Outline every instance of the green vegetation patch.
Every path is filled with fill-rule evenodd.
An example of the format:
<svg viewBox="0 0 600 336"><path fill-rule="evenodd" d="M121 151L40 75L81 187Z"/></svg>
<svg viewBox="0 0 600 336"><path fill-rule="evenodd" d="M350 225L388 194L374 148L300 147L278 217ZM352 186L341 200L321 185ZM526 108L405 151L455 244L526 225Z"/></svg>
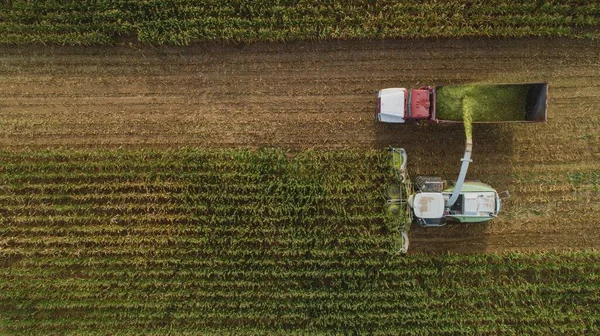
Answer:
<svg viewBox="0 0 600 336"><path fill-rule="evenodd" d="M600 252L548 254L468 255L395 255L393 231L387 227L381 188L390 175L389 152L355 150L290 153L278 150L216 150L184 149L168 151L65 151L0 152L0 270L0 330L2 334L43 335L68 334L80 335L253 334L410 334L599 334Z"/></svg>
<svg viewBox="0 0 600 336"><path fill-rule="evenodd" d="M466 2L461 0L422 2L357 0L305 1L239 0L174 0L122 1L108 0L86 1L75 0L51 1L9 0L0 4L0 43L110 44L118 40L119 36L132 36L142 43L186 45L197 41L242 42L366 38L399 38L496 36L508 37L541 36L599 37L600 7L597 2L590 1L573 4L565 4L555 1L550 2L506 0Z"/></svg>
<svg viewBox="0 0 600 336"><path fill-rule="evenodd" d="M485 122L517 121L525 120L527 95L530 88L526 85L484 85L472 84L474 85L443 86L436 89L436 118L442 120Z"/></svg>

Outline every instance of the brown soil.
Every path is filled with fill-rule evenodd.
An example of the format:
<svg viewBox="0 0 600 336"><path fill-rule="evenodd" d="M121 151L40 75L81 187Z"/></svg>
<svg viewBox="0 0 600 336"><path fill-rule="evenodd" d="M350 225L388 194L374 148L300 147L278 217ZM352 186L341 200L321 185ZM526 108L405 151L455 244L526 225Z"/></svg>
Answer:
<svg viewBox="0 0 600 336"><path fill-rule="evenodd" d="M600 43L584 40L548 39L518 39L504 40L476 39L471 40L402 40L269 44L234 46L203 45L186 48L154 48L131 45L112 47L0 47L0 146L5 149L58 147L81 148L149 147L158 148L186 146L223 147L280 147L292 150L311 148L383 148L389 145L402 146L408 151L411 174L439 175L452 179L457 175L465 136L461 125L384 125L375 122L376 90L387 87L411 87L483 82L493 83L549 81L551 85L548 123L523 125L474 125L474 152L469 177L482 179L500 190L508 189L513 195L505 204L503 216L487 225L453 225L438 229L412 229L411 251L441 252L531 251L599 248L600 230L595 229L600 215L600 194L594 172L600 171L600 115L597 107L600 103Z"/></svg>

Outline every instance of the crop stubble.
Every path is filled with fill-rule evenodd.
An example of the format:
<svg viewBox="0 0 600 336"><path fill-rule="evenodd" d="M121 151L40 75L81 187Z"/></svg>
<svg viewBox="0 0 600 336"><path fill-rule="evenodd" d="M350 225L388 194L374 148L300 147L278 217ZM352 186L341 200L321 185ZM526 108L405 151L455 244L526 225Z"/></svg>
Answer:
<svg viewBox="0 0 600 336"><path fill-rule="evenodd" d="M295 151L308 148L327 149L347 148L370 149L396 145L408 149L411 174L437 174L453 179L458 172L464 137L462 127L457 125L397 126L381 125L374 122L375 91L383 87L457 84L477 82L524 82L547 81L551 83L548 124L530 125L475 125L473 162L468 177L480 178L498 188L511 190L513 197L505 205L503 216L489 225L452 226L441 229L411 231L412 251L535 251L552 249L597 248L600 235L592 228L599 212L597 190L592 175L598 168L600 142L597 133L600 120L596 107L600 101L598 84L600 47L596 42L555 39L473 40L324 42L318 43L262 44L243 46L195 46L188 48L139 48L135 46L76 48L30 46L26 47L0 47L0 132L0 146L12 150L53 147L82 148L160 148L186 146L217 147L279 147Z"/></svg>

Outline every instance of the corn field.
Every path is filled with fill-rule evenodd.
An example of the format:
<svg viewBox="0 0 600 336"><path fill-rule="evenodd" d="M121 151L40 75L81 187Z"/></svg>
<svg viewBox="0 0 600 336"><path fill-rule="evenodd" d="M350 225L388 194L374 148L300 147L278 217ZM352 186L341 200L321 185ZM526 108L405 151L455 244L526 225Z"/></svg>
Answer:
<svg viewBox="0 0 600 336"><path fill-rule="evenodd" d="M306 1L272 0L142 0L52 1L0 0L0 254L0 335L175 335L370 334L436 335L441 334L600 335L600 235L595 227L600 213L599 68L600 2L589 0L394 1L390 0ZM492 223L425 229L412 226L410 254L398 255L398 221L386 214L384 192L392 177L387 145L407 148L410 174L454 178L464 143L462 125L388 125L374 122L378 88L479 83L514 83L550 81L549 122L532 125L474 125L476 160L468 174L512 195ZM461 121L462 106L447 106L456 118ZM500 107L487 99L491 110Z"/></svg>
<svg viewBox="0 0 600 336"><path fill-rule="evenodd" d="M199 41L238 42L373 38L465 37L469 36L492 37L561 36L599 38L598 28L600 21L600 5L597 1L581 0L559 1L526 1L504 0L466 2L457 0L413 3L388 0L380 1L363 0L347 1L334 0L321 2L299 1L236 0L232 1L208 0L164 0L126 1L104 0L91 2L71 1L40 1L6 0L0 9L0 43L20 44L33 43L44 43L75 45L109 44L121 41L121 37L135 36L141 43L185 45Z"/></svg>
<svg viewBox="0 0 600 336"><path fill-rule="evenodd" d="M382 188L390 176L386 151L303 151L292 154L281 150L218 150L180 149L164 151L142 150L50 150L2 152L0 178L0 328L3 334L47 335L52 334L177 334L354 333L399 333L413 335L466 332L527 334L536 333L592 334L600 332L600 254L596 252L574 252L529 254L423 255L398 256L394 252L391 230L384 214Z"/></svg>

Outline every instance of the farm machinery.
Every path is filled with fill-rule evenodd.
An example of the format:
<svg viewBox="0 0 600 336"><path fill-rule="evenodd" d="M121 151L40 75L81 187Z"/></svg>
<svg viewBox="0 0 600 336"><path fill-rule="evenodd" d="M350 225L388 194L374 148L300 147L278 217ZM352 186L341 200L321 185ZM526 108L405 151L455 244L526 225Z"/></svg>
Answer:
<svg viewBox="0 0 600 336"><path fill-rule="evenodd" d="M404 149L390 147L391 157L391 163L394 179L385 189L387 213L397 224L398 229L396 241L396 249L403 254L407 252L409 243L408 234L411 224L415 223L422 227L438 227L443 226L449 221L464 223L485 222L497 217L500 211L502 199L509 197L508 191L500 193L487 184L477 181L466 181L465 178L470 160L470 151L465 153L461 170L458 180L454 183L443 180L439 177L427 176L418 176L414 181L410 180L407 169L407 155Z"/></svg>
<svg viewBox="0 0 600 336"><path fill-rule="evenodd" d="M434 123L447 122L461 122L465 123L466 143L459 176L455 182L444 181L441 177L419 176L411 182L407 169L407 152L403 149L390 147L393 181L385 189L387 213L397 226L396 248L398 252L406 253L409 245L408 232L412 223L425 227L440 227L450 221L464 223L487 222L498 216L501 209L502 200L509 197L508 191L499 193L489 185L478 181L467 181L466 177L472 153L472 123L491 122L539 122L546 121L547 105L547 83L521 84L477 85L443 87L425 87L415 90L408 90L401 88L384 89L379 91L377 117L380 122L393 123L402 123L424 119Z"/></svg>
<svg viewBox="0 0 600 336"><path fill-rule="evenodd" d="M377 120L386 123L404 123L422 120L437 123L463 123L464 112L471 112L473 123L506 123L543 122L547 120L547 105L548 83L527 83L525 84L481 84L442 86L425 86L418 89L394 88L389 88L378 91Z"/></svg>

